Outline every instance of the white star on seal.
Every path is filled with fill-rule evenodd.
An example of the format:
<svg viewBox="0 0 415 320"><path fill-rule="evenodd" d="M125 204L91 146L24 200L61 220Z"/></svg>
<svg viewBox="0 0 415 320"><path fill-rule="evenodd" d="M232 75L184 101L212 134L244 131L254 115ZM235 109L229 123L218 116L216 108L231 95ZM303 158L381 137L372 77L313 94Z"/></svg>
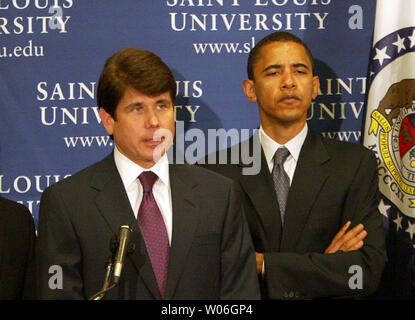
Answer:
<svg viewBox="0 0 415 320"><path fill-rule="evenodd" d="M398 51L398 54L401 50L405 50L406 48L404 44L404 42L405 38L401 39L399 35L397 35L397 41L392 44L397 47Z"/></svg>
<svg viewBox="0 0 415 320"><path fill-rule="evenodd" d="M413 30L412 36L407 37L410 39L411 43L410 48L414 47L415 45L415 30Z"/></svg>
<svg viewBox="0 0 415 320"><path fill-rule="evenodd" d="M391 58L390 56L386 54L387 46L386 46L381 50L377 49L379 48L375 48L376 50L376 57L375 55L374 60L378 60L380 64L381 65L382 65L385 59L389 59Z"/></svg>
<svg viewBox="0 0 415 320"><path fill-rule="evenodd" d="M391 207L390 205L386 205L383 200L382 198L379 203L379 204L378 208L381 214L387 218L388 218L388 211Z"/></svg>
<svg viewBox="0 0 415 320"><path fill-rule="evenodd" d="M408 232L410 236L411 241L412 239L412 238L415 233L415 223L413 224L411 224L408 220L408 228L406 230L407 234Z"/></svg>
<svg viewBox="0 0 415 320"><path fill-rule="evenodd" d="M397 226L397 231L399 231L399 229L403 229L402 226L402 219L403 217L399 215L399 212L397 215L397 218L393 220ZM412 233L415 233L415 229L414 232ZM415 228L415 223L414 226Z"/></svg>

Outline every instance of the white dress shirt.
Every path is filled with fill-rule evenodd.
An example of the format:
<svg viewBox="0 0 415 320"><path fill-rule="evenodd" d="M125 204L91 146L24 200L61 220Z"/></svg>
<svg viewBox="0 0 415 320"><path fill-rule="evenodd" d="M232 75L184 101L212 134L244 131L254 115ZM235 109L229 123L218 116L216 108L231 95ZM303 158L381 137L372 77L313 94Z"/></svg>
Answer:
<svg viewBox="0 0 415 320"><path fill-rule="evenodd" d="M293 138L283 145L281 145L268 136L265 132L261 126L259 130L259 137L261 144L268 166L270 173L272 173L274 162L273 158L276 151L279 147L284 146L289 150L290 154L287 158L284 163L284 169L289 177L291 185L300 152L303 144L307 135L308 127L306 122L304 128Z"/></svg>
<svg viewBox="0 0 415 320"><path fill-rule="evenodd" d="M159 177L153 185L153 195L163 217L164 221L166 227L170 245L171 245L172 229L172 208L171 191L169 175L169 167L167 153L152 167L149 169L145 169L135 163L121 153L115 145L114 152L114 157L115 163L122 180L125 189L127 193L130 204L136 218L139 210L143 195L143 188L138 177L143 171L152 171Z"/></svg>

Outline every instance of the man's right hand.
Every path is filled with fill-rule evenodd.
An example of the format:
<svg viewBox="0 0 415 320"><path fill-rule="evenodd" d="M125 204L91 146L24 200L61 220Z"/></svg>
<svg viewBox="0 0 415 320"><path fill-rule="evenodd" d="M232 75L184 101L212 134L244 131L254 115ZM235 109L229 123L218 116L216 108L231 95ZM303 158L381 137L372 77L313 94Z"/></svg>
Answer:
<svg viewBox="0 0 415 320"><path fill-rule="evenodd" d="M340 230L333 239L329 246L324 253L334 253L340 250L346 252L360 249L364 244L363 240L367 237L367 233L364 229L363 224L359 224L352 229L348 231L347 230L352 222L348 221Z"/></svg>

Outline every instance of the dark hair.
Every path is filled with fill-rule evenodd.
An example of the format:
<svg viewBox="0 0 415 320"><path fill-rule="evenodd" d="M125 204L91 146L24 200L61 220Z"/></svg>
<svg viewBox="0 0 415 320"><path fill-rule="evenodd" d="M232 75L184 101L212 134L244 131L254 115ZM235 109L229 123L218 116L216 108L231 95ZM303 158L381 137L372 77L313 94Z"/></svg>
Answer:
<svg viewBox="0 0 415 320"><path fill-rule="evenodd" d="M305 48L307 54L310 59L312 66L312 73L314 74L315 67L313 57L311 52L307 45L299 38L291 33L285 32L275 32L265 37L256 44L249 54L247 68L248 77L250 80L254 80L254 73L253 71L254 65L259 55L260 49L264 46L270 43L277 42L293 42L297 43L301 45Z"/></svg>
<svg viewBox="0 0 415 320"><path fill-rule="evenodd" d="M126 89L130 87L145 95L156 96L165 92L169 92L173 102L175 101L176 93L176 83L173 74L167 65L156 55L150 51L133 48L127 48L116 53L107 60L99 79L97 94L97 99L98 107L102 108L116 120L116 108Z"/></svg>

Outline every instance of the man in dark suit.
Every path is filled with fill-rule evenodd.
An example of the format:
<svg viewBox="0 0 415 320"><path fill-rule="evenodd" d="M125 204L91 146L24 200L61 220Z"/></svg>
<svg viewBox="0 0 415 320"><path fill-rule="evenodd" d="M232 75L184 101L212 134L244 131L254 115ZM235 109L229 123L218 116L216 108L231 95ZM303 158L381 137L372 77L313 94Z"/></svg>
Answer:
<svg viewBox="0 0 415 320"><path fill-rule="evenodd" d="M39 297L43 299L82 299L89 298L101 289L105 275L104 267L110 253L109 246L112 237L117 234L121 225L129 225L133 230L131 240L134 250L128 253L119 285L108 293L106 298L113 299L256 299L261 297L255 267L255 255L240 201L236 194L231 180L205 169L187 165L169 165L166 152L174 134L174 100L176 93L176 83L170 70L159 57L148 51L137 49L124 49L108 59L99 80L97 96L103 125L115 143L114 152L103 160L50 187L43 193L40 206L40 223L38 233L37 259L39 286Z"/></svg>
<svg viewBox="0 0 415 320"><path fill-rule="evenodd" d="M325 139L308 127L306 120L311 101L318 95L319 78L314 75L313 59L310 50L297 36L283 32L276 32L261 40L250 53L248 63L248 77L243 84L244 92L249 100L258 104L261 123L259 131L250 139L227 150L227 162L234 154L239 154L241 159L249 159L240 152L255 150L255 142L262 146L253 158L260 166L259 174L244 174L244 169L253 168L250 164L208 164L206 167L233 179L238 185L243 196L243 205L256 251L257 271L262 280L261 285L263 298L280 299L304 299L330 297L360 296L372 293L377 288L386 260L383 226L377 200L378 182L375 157L371 152L360 145Z"/></svg>
<svg viewBox="0 0 415 320"><path fill-rule="evenodd" d="M33 298L33 268L32 261L34 252L35 238L35 231L34 222L31 213L25 206L2 197L0 197L0 293L0 300L7 299L12 299Z"/></svg>

